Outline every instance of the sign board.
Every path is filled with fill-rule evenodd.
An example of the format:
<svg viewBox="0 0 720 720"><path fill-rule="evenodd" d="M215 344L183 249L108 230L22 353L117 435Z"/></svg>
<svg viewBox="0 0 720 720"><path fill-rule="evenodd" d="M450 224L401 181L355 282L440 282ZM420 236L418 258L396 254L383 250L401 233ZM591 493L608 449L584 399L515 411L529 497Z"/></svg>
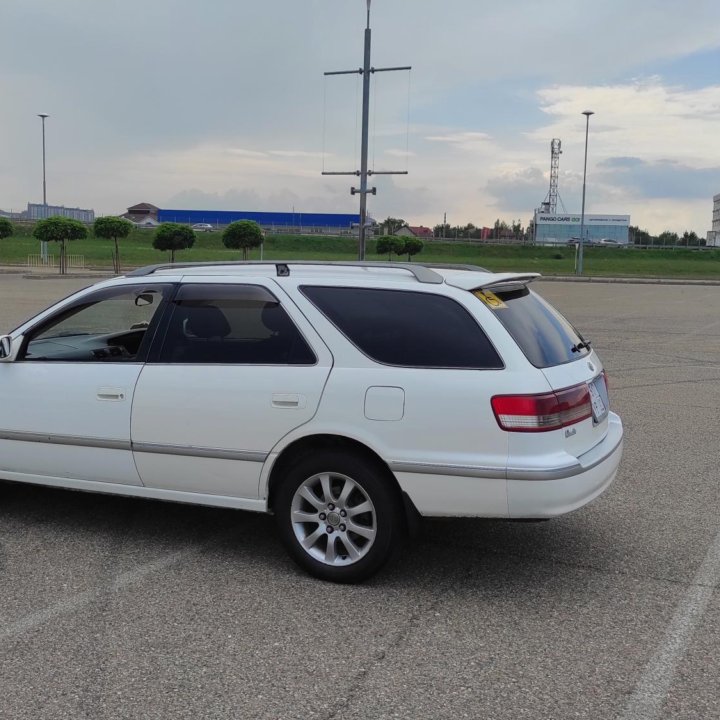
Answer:
<svg viewBox="0 0 720 720"><path fill-rule="evenodd" d="M582 219L580 215L574 214L561 214L553 215L538 213L535 216L535 220L538 225L573 225L580 224ZM585 225L606 225L629 226L630 222L630 215L593 215L585 214Z"/></svg>

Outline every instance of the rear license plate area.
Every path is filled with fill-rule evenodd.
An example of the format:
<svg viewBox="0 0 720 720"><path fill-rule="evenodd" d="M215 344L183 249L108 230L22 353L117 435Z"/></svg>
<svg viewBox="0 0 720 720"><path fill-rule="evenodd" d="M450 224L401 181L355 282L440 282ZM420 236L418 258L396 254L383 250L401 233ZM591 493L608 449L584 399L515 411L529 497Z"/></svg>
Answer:
<svg viewBox="0 0 720 720"><path fill-rule="evenodd" d="M588 386L590 394L593 420L594 424L599 424L607 417L609 410L609 398L605 381L604 376L601 374L588 383Z"/></svg>

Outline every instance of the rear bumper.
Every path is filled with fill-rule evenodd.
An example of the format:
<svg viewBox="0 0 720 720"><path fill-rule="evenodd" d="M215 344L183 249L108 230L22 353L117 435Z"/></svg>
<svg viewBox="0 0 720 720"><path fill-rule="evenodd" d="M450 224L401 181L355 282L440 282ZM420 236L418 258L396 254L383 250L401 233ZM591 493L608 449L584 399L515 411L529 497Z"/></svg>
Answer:
<svg viewBox="0 0 720 720"><path fill-rule="evenodd" d="M615 478L623 451L623 427L620 418L611 412L608 419L608 433L601 443L569 465L550 469L541 474L535 469L525 477L522 469L508 469L507 492L509 516L513 518L549 518L573 511L592 501L606 490Z"/></svg>

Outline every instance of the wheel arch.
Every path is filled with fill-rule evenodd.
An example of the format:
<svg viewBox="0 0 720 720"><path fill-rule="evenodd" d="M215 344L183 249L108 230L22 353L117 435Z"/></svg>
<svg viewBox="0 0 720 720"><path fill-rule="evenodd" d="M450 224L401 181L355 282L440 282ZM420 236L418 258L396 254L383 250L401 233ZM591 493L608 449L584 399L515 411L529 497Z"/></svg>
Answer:
<svg viewBox="0 0 720 720"><path fill-rule="evenodd" d="M284 448L274 462L268 476L267 495L267 505L269 512L273 511L277 490L287 469L304 457L326 450L338 450L361 457L375 466L390 481L398 500L405 511L406 520L410 521L409 513L413 510L418 513L409 497L403 491L396 477L388 465L378 453L362 442L345 436L326 433L298 438Z"/></svg>

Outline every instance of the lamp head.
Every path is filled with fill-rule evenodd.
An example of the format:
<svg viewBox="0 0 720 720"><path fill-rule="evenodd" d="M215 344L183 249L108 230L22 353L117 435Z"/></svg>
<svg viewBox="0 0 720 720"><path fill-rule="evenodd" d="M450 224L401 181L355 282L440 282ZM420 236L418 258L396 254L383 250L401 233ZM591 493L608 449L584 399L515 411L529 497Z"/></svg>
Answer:
<svg viewBox="0 0 720 720"><path fill-rule="evenodd" d="M591 115L595 114L594 111L586 110L587 111L583 111L582 114L589 118Z"/></svg>
<svg viewBox="0 0 720 720"><path fill-rule="evenodd" d="M42 119L49 117L49 114L43 113L41 113L36 116L43 118Z"/></svg>

